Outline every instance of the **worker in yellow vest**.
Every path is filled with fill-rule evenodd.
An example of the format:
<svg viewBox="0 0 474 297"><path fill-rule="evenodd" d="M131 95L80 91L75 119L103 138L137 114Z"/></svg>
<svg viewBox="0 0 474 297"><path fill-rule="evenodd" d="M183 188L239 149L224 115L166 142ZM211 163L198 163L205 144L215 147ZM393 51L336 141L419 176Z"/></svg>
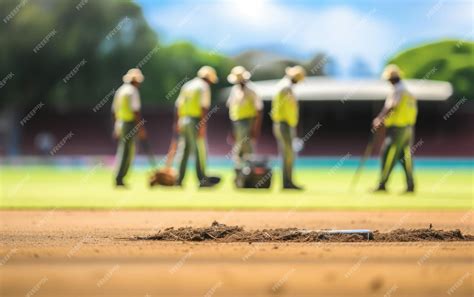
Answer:
<svg viewBox="0 0 474 297"><path fill-rule="evenodd" d="M413 163L411 151L414 135L414 125L416 124L417 112L417 103L416 99L407 89L401 78L401 72L398 66L391 64L386 67L382 74L382 78L389 81L392 86L392 90L386 99L385 104L382 110L372 122L372 131L376 130L383 125L386 127L386 136L382 150L382 165L380 181L378 186L375 191L382 192L386 192L386 184L396 163L400 162L404 169L407 187L406 192L414 192L415 188L413 177Z"/></svg>
<svg viewBox="0 0 474 297"><path fill-rule="evenodd" d="M116 155L115 184L118 187L125 187L124 179L128 172L135 153L135 141L136 133L141 140L146 139L146 131L144 125L145 122L140 113L141 107L141 101L139 91L140 86L144 79L142 72L137 68L129 70L123 77L123 84L115 93L112 105L112 111L114 123L114 136L118 141L118 147Z"/></svg>
<svg viewBox="0 0 474 297"><path fill-rule="evenodd" d="M277 87L277 92L272 101L271 117L273 121L273 133L277 140L280 154L282 155L283 163L282 169L283 171L283 189L289 189L301 190L303 189L293 183L293 170L295 155L292 144L296 136L296 129L299 119L299 104L293 92L293 85L303 81L306 75L304 68L299 66L285 68L286 75L279 83Z"/></svg>
<svg viewBox="0 0 474 297"><path fill-rule="evenodd" d="M220 181L207 176L205 172L206 164L206 130L208 118L208 113L211 102L211 94L210 85L217 83L218 79L215 69L209 66L204 66L199 69L196 77L183 85L175 105L175 130L179 136L178 150L177 155L179 162L179 174L176 185L181 186L186 173L187 163L191 152L195 152L196 160L196 170L200 187L212 187Z"/></svg>
<svg viewBox="0 0 474 297"><path fill-rule="evenodd" d="M240 170L243 165L243 162L253 154L253 145L259 135L261 126L263 103L261 99L254 90L250 82L251 73L241 66L236 66L231 71L227 78L230 83L235 85L231 89L227 104L229 111L229 116L232 122L234 138L234 145L232 151L236 170Z"/></svg>

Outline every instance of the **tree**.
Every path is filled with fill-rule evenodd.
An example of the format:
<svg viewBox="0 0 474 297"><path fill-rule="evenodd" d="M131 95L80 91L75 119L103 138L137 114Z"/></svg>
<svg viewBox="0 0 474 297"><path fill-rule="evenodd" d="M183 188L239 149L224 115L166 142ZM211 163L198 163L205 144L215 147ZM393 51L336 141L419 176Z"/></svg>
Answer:
<svg viewBox="0 0 474 297"><path fill-rule="evenodd" d="M130 1L105 1L83 2L83 7L71 2L56 0L40 0L27 2L17 10L18 1L8 1L1 2L0 11L2 15L12 16L0 29L0 41L2 45L0 49L0 74L13 73L14 77L1 89L3 99L0 104L11 104L21 107L33 105L41 101L45 104L68 107L89 105L100 100L112 85L116 85L124 72L138 61L152 48L157 44L157 37L144 20L140 7ZM13 15L9 12L18 11Z"/></svg>
<svg viewBox="0 0 474 297"><path fill-rule="evenodd" d="M144 104L167 104L171 102L164 97L186 76L193 77L199 67L206 64L216 67L224 75L231 66L231 60L216 53L208 53L198 49L191 44L182 42L166 46L161 45L156 34L149 26L143 16L141 8L132 0L110 1L88 1L74 2L58 0L42 0L19 2L15 0L0 1L0 16L6 16L0 30L0 84L5 77L5 82L0 89L1 98L0 107L10 106L14 105L18 108L31 108L40 102L50 107L65 109L70 109L78 107L91 109L114 89L120 85L122 76L129 68L140 67L146 75L146 82L143 86L142 95Z"/></svg>
<svg viewBox="0 0 474 297"><path fill-rule="evenodd" d="M405 78L411 78L437 80L448 81L452 83L454 91L454 97L458 99L464 97L471 100L474 99L474 63L474 42L459 40L445 40L416 47L402 52L396 55L387 62L396 64L403 70Z"/></svg>
<svg viewBox="0 0 474 297"><path fill-rule="evenodd" d="M167 46L160 45L157 34L148 26L141 9L133 0L105 1L21 0L1 0L0 5L0 73L0 117L2 121L0 136L6 143L8 153L16 153L18 146L18 140L22 130L21 121L24 115L42 106L48 109L66 111L79 108L95 112L109 113L114 91L122 84L122 76L129 68L140 67L147 76L141 92L143 105L171 104L178 92L174 90L186 79L192 78L199 67L206 64L216 67L221 76L225 77L232 66L231 60L218 54L204 52L188 43L178 43Z"/></svg>

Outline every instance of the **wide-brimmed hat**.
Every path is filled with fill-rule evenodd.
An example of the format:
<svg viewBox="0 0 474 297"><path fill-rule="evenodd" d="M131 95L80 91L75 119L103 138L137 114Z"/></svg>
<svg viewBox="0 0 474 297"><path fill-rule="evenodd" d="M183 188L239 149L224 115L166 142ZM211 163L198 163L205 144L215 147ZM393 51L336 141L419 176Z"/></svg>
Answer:
<svg viewBox="0 0 474 297"><path fill-rule="evenodd" d="M305 69L301 66L299 65L298 65L291 67L287 67L285 70L286 75L290 77L291 79L296 81L297 82L304 80L306 73Z"/></svg>
<svg viewBox="0 0 474 297"><path fill-rule="evenodd" d="M398 66L394 64L390 64L386 66L382 73L381 78L387 80L389 80L395 78L401 78L402 74L402 72Z"/></svg>
<svg viewBox="0 0 474 297"><path fill-rule="evenodd" d="M248 71L242 66L237 66L233 68L232 67L231 73L227 76L227 80L232 84L236 84L249 80L251 77L251 73Z"/></svg>
<svg viewBox="0 0 474 297"><path fill-rule="evenodd" d="M123 77L123 82L127 83L131 83L133 81L140 83L142 83L144 80L144 76L139 68L133 68L129 70L128 71Z"/></svg>
<svg viewBox="0 0 474 297"><path fill-rule="evenodd" d="M216 71L213 67L209 66L202 66L197 73L197 76L201 78L209 80L210 82L215 84L216 83L218 82L218 79Z"/></svg>

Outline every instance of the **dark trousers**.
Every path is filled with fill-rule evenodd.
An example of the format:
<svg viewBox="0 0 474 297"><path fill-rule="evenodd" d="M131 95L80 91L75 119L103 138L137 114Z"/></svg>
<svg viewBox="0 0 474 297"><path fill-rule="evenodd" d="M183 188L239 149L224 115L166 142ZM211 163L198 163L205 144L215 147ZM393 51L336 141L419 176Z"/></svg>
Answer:
<svg viewBox="0 0 474 297"><path fill-rule="evenodd" d="M206 162L207 156L205 139L202 137L198 137L199 124L200 120L199 118L186 117L186 118L180 120L180 135L177 153L177 157L180 163L179 168L179 172L178 183L181 184L186 174L187 164L190 154L194 152L196 157L196 171L197 177L201 182L206 177L205 172Z"/></svg>
<svg viewBox="0 0 474 297"><path fill-rule="evenodd" d="M282 158L283 182L284 185L288 185L293 183L292 176L295 157L292 145L293 140L296 134L295 128L290 126L285 122L275 122L273 125L273 132L278 144L279 152Z"/></svg>
<svg viewBox="0 0 474 297"><path fill-rule="evenodd" d="M115 176L116 182L122 183L129 170L132 161L135 153L135 133L134 132L135 122L124 122L122 125L118 142L118 146L116 154L116 161Z"/></svg>
<svg viewBox="0 0 474 297"><path fill-rule="evenodd" d="M249 156L253 154L252 135L252 128L254 120L252 117L248 119L244 119L232 122L233 127L234 141L234 145L232 149L233 156L233 160L237 169L241 167L246 156Z"/></svg>
<svg viewBox="0 0 474 297"><path fill-rule="evenodd" d="M383 187L387 183L395 165L398 161L402 166L405 172L407 187L414 187L413 172L413 163L411 151L411 147L414 137L414 130L412 126L408 126L406 127L387 127L385 140L382 149L381 159L382 163L380 182Z"/></svg>

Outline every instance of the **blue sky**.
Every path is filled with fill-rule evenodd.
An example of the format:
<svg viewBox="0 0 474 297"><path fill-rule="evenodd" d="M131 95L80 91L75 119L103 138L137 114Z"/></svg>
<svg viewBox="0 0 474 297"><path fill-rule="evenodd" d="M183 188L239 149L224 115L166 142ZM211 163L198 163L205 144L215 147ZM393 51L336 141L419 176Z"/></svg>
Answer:
<svg viewBox="0 0 474 297"><path fill-rule="evenodd" d="M161 40L167 42L184 39L189 40L204 48L226 54L233 55L247 49L270 49L275 52L302 58L308 58L319 52L324 52L336 58L343 74L347 72L354 58L361 58L368 63L372 71L377 72L392 53L426 42L446 38L474 39L474 0L400 0L396 1L378 0L341 1L337 0L205 0L198 1L184 0L136 0L142 5L145 16L151 25L158 33Z"/></svg>

